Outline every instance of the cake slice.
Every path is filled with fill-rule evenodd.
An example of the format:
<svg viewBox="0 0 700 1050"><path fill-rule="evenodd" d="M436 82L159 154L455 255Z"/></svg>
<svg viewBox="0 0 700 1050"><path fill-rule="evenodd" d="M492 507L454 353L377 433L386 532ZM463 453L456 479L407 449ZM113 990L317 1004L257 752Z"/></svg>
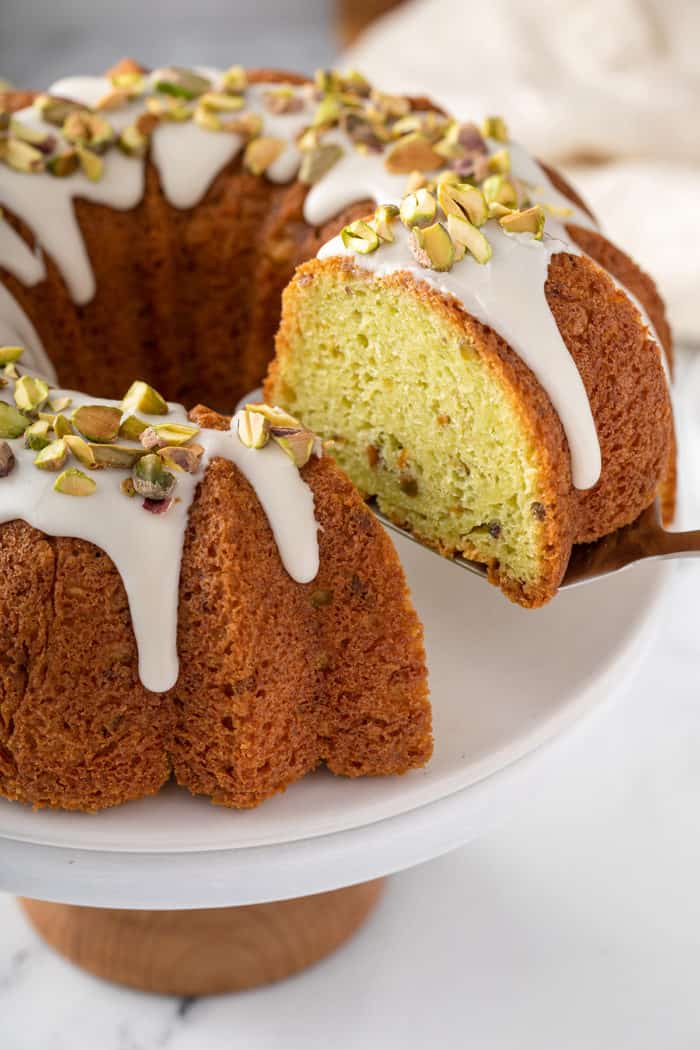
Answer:
<svg viewBox="0 0 700 1050"><path fill-rule="evenodd" d="M663 308L650 282L631 261L596 232L557 224L542 238L543 208L490 210L491 219L480 227L463 216L464 234L438 184L437 198L448 206L444 212L430 194L412 195L349 226L299 270L285 293L276 355L264 387L267 400L292 412L331 443L331 453L366 497L374 497L385 514L446 555L457 553L487 565L490 577L514 602L535 607L554 597L575 543L593 541L634 519L661 493L669 517L673 502L673 427L664 353L639 305L619 282L637 289L664 331ZM537 212L537 224L510 230L493 215L528 223ZM480 195L479 189L462 183L456 193ZM587 256L576 245L577 235L585 243Z"/></svg>

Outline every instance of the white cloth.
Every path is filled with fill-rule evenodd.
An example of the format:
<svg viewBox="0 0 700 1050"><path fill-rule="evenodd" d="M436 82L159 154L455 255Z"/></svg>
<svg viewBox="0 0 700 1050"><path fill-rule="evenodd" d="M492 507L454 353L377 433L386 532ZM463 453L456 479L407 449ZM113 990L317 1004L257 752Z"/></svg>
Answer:
<svg viewBox="0 0 700 1050"><path fill-rule="evenodd" d="M538 156L563 167L597 214L606 233L626 250L659 282L677 337L700 341L700 310L697 305L700 266L700 4L694 0L540 0L536 3L499 0L476 6L460 0L414 0L375 23L343 58L342 64L358 68L386 90L428 94L460 117L477 119L488 113L502 113L513 135Z"/></svg>

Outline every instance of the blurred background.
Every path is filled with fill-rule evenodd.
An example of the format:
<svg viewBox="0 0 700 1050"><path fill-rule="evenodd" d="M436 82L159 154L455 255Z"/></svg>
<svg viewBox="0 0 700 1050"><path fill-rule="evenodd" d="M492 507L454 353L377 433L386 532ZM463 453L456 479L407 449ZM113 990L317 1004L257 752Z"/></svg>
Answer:
<svg viewBox="0 0 700 1050"><path fill-rule="evenodd" d="M676 337L690 346L700 342L700 312L696 308L700 279L700 3L696 0L497 0L476 6L460 0L201 0L169 0L168 5L140 0L0 0L0 76L21 87L43 87L72 72L98 73L126 54L152 66L165 63L276 66L304 71L335 64L355 66L385 89L428 93L460 117L480 119L486 112L504 113L512 133L539 156L559 165L571 176L598 215L604 231L633 255L656 280L667 301Z"/></svg>

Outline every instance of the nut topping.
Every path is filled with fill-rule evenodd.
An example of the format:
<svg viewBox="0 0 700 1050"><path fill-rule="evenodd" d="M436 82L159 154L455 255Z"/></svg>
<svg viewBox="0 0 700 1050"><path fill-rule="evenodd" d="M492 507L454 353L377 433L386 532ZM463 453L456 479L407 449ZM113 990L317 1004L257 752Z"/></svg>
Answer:
<svg viewBox="0 0 700 1050"><path fill-rule="evenodd" d="M402 199L400 209L400 219L407 227L422 226L427 226L434 222L437 212L437 203L435 198L427 189L423 188L409 194Z"/></svg>
<svg viewBox="0 0 700 1050"><path fill-rule="evenodd" d="M71 468L63 471L57 478L53 487L55 491L66 495L81 497L89 496L96 490L96 482L81 471L75 468Z"/></svg>
<svg viewBox="0 0 700 1050"><path fill-rule="evenodd" d="M59 471L63 469L68 455L68 449L63 439L57 439L40 451L34 460L34 464L37 468L48 471Z"/></svg>
<svg viewBox="0 0 700 1050"><path fill-rule="evenodd" d="M414 171L424 172L437 170L443 166L444 158L436 152L430 140L420 133L416 132L406 135L390 146L385 155L385 165L388 171L393 174L409 174Z"/></svg>
<svg viewBox="0 0 700 1050"><path fill-rule="evenodd" d="M264 447L268 442L270 434L270 423L260 412L244 410L237 415L237 433L242 444L251 449L259 449Z"/></svg>
<svg viewBox="0 0 700 1050"><path fill-rule="evenodd" d="M176 478L166 470L160 457L153 452L142 456L134 466L132 474L132 479L135 491L140 495L150 500L163 501L169 497L176 485Z"/></svg>
<svg viewBox="0 0 700 1050"><path fill-rule="evenodd" d="M4 402L0 401L0 439L14 439L22 436L33 421L16 408Z"/></svg>
<svg viewBox="0 0 700 1050"><path fill-rule="evenodd" d="M380 243L378 234L368 223L362 220L357 220L342 228L341 237L344 246L360 254L367 254L377 249Z"/></svg>
<svg viewBox="0 0 700 1050"><path fill-rule="evenodd" d="M8 477L15 465L15 458L12 449L6 441L0 439L0 478Z"/></svg>
<svg viewBox="0 0 700 1050"><path fill-rule="evenodd" d="M449 270L454 262L455 256L454 246L448 230L439 222L425 228L416 226L411 231L409 242L412 253L421 266L438 271Z"/></svg>
<svg viewBox="0 0 700 1050"><path fill-rule="evenodd" d="M74 411L71 418L73 424L82 436L91 442L106 443L113 442L119 435L121 416L119 409L110 406L96 405L84 405Z"/></svg>
<svg viewBox="0 0 700 1050"><path fill-rule="evenodd" d="M164 398L152 387L144 381L136 380L131 386L122 400L122 415L127 417L139 412L154 415L165 415L168 411L168 406Z"/></svg>
<svg viewBox="0 0 700 1050"><path fill-rule="evenodd" d="M286 143L282 140L271 137L259 137L248 143L244 154L243 163L245 168L253 175L263 175L286 148Z"/></svg>
<svg viewBox="0 0 700 1050"><path fill-rule="evenodd" d="M29 375L25 375L16 380L14 394L14 399L18 409L23 412L30 414L37 412L48 399L49 391L47 383L40 379L35 378Z"/></svg>

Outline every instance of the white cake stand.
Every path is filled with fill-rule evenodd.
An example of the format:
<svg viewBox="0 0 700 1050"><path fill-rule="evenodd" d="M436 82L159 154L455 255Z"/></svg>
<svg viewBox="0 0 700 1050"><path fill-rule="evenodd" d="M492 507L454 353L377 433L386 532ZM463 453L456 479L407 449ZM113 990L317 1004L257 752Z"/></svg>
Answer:
<svg viewBox="0 0 700 1050"><path fill-rule="evenodd" d="M32 810L0 801L0 889L20 894L29 919L52 946L93 973L142 989L189 996L238 989L285 977L327 954L354 931L376 903L383 877L443 853L472 839L521 800L543 762L544 748L588 711L614 694L627 680L659 617L672 570L668 564L648 564L612 579L562 594L545 609L533 612L511 606L496 590L401 538L396 542L426 631L436 738L435 755L427 770L397 778L349 781L318 772L252 812L231 813L172 787L155 797L92 816Z"/></svg>

